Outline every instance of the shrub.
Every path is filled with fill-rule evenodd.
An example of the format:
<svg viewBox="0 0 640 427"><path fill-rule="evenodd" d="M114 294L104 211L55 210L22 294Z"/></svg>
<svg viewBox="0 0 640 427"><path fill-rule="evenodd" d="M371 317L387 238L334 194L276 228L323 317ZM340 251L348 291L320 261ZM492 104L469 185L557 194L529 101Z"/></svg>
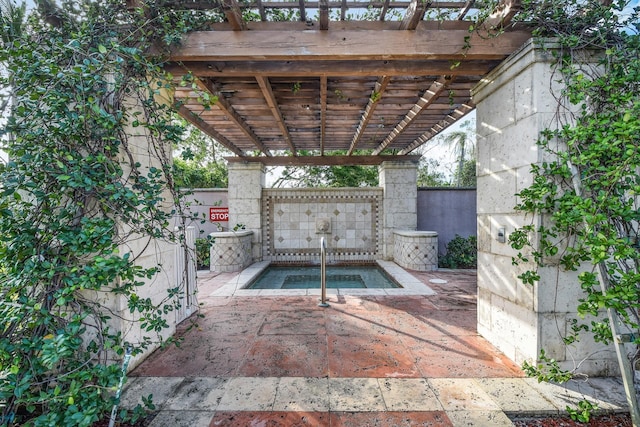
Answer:
<svg viewBox="0 0 640 427"><path fill-rule="evenodd" d="M197 269L208 269L210 266L210 248L212 243L211 239L207 238L197 238L195 242L196 251Z"/></svg>
<svg viewBox="0 0 640 427"><path fill-rule="evenodd" d="M446 252L444 255L439 257L439 267L444 268L477 268L477 236L470 236L466 238L456 234L455 238L450 241L447 245Z"/></svg>

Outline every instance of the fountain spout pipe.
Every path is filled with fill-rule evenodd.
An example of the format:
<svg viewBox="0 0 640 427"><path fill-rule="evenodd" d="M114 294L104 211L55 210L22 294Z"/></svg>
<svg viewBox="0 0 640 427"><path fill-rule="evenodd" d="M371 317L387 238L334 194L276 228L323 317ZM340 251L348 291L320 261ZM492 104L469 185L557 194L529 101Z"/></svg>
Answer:
<svg viewBox="0 0 640 427"><path fill-rule="evenodd" d="M326 293L326 241L325 237L321 237L320 242L320 265L321 287L321 300L318 305L321 307L329 307L329 304L325 301L327 300Z"/></svg>

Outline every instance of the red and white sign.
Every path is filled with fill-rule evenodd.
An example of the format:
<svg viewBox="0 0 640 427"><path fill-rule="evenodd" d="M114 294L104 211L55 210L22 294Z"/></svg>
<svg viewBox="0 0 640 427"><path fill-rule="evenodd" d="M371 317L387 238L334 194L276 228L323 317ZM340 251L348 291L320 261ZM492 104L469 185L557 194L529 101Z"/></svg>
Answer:
<svg viewBox="0 0 640 427"><path fill-rule="evenodd" d="M209 216L211 222L228 222L229 218L229 208L227 207L210 207L210 212Z"/></svg>

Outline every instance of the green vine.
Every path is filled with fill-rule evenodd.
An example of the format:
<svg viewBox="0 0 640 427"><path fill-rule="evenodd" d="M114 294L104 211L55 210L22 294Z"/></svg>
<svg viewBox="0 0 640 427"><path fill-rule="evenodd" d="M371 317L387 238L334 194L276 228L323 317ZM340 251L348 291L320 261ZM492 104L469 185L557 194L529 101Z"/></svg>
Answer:
<svg viewBox="0 0 640 427"><path fill-rule="evenodd" d="M172 143L180 140L184 128L176 124L174 107L162 100L173 85L161 69L163 49L199 24L194 16L155 8L153 2L145 2L145 8L127 10L123 1L63 2L60 10L43 0L37 13L19 15L18 11L27 11L6 1L1 5L2 45L0 51L1 77L8 113L2 126L2 148L9 156L0 178L0 425L89 426L111 411L120 374L120 359L127 348L135 355L161 343L167 343L167 318L177 307L182 284L152 296L143 287L158 286L162 248L185 243L182 232L174 233L174 226L184 227L180 193L175 190L170 158Z"/></svg>
<svg viewBox="0 0 640 427"><path fill-rule="evenodd" d="M625 1L604 2L594 1L546 2L526 1L521 19L537 24L536 37L553 37L554 78L552 84L562 83L564 90L558 94L558 127L543 132L538 142L545 161L532 167L533 183L518 194L521 201L516 209L532 215L533 221L510 235L511 246L519 252L513 263L534 265L520 276L525 284L535 284L540 278L538 267L557 265L565 271L579 271L578 278L583 293L576 311L582 321L573 321L564 340L566 346L575 343L583 333L590 333L596 342L609 343L613 339L608 320L602 320L604 310L611 309L615 317L633 337L640 336L640 255L637 242L640 218L640 155L640 60L637 53L640 48L638 9L631 10ZM548 368L525 366L526 372L541 379L568 380L574 373L563 371L542 352L539 358ZM570 413L578 419L588 421L592 407L586 402ZM604 292L601 279L609 284ZM633 343L640 344L640 339L634 338Z"/></svg>

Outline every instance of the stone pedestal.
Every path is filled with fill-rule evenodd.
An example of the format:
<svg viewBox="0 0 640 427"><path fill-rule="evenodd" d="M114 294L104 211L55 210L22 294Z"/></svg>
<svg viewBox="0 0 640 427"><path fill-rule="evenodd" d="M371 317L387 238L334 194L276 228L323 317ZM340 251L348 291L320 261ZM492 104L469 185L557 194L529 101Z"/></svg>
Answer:
<svg viewBox="0 0 640 427"><path fill-rule="evenodd" d="M238 231L236 232L216 232L209 234L214 242L211 247L210 252L210 270L220 272L232 272L241 271L252 263L252 256L251 251L253 231Z"/></svg>
<svg viewBox="0 0 640 427"><path fill-rule="evenodd" d="M408 269L420 271L427 271L436 270L438 266L438 233L433 231L408 231L394 230L394 261L399 265Z"/></svg>

